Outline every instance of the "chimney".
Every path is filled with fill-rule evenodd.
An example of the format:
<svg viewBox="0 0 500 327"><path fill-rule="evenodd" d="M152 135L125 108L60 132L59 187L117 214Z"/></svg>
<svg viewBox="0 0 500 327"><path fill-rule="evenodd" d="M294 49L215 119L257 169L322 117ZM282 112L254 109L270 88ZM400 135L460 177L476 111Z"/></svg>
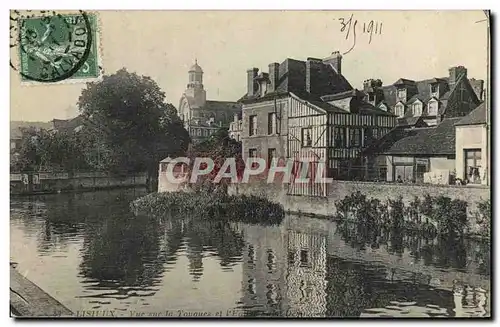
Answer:
<svg viewBox="0 0 500 327"><path fill-rule="evenodd" d="M341 67L342 60L342 56L339 51L334 51L330 56L322 60L325 64L329 64L334 68L336 72L340 75L342 74Z"/></svg>
<svg viewBox="0 0 500 327"><path fill-rule="evenodd" d="M467 70L465 67L461 66L457 66L455 67L451 67L449 70L449 85L451 90L455 85L460 77L464 74L466 78L467 76Z"/></svg>
<svg viewBox="0 0 500 327"><path fill-rule="evenodd" d="M233 122L236 123L238 122L239 118L239 114L237 113L234 114Z"/></svg>
<svg viewBox="0 0 500 327"><path fill-rule="evenodd" d="M279 84L279 68L280 64L278 63L272 63L270 64L269 65L269 78L271 83L268 87L268 92L275 92Z"/></svg>
<svg viewBox="0 0 500 327"><path fill-rule="evenodd" d="M310 93L314 93L314 91L318 91L317 87L318 79L318 75L320 71L320 65L322 65L323 64L321 59L311 58L307 58L306 65L306 80L305 82L306 92Z"/></svg>
<svg viewBox="0 0 500 327"><path fill-rule="evenodd" d="M258 89L258 85L255 79L258 75L259 68L253 68L248 70L247 71L247 95L250 97L254 96L256 92Z"/></svg>

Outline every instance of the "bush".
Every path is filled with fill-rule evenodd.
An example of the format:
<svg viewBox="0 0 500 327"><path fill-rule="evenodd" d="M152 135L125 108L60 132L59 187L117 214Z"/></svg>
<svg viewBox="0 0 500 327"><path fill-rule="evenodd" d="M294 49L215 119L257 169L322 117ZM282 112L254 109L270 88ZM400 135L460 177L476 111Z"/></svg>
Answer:
<svg viewBox="0 0 500 327"><path fill-rule="evenodd" d="M351 221L369 228L390 227L395 230L417 230L431 235L438 233L455 237L457 236L461 237L466 232L467 222L467 203L464 201L443 196L439 196L434 198L427 194L422 200L417 197L406 207L401 196L395 200L389 199L385 204L376 199L368 199L365 195L358 191L336 202L337 213L336 218L340 220ZM481 215L484 217L490 216L490 205L486 202L480 206ZM487 220L489 219L483 219L483 226L489 226Z"/></svg>
<svg viewBox="0 0 500 327"><path fill-rule="evenodd" d="M281 205L256 196L236 195L229 195L222 193L186 192L166 192L162 193L153 193L137 199L131 202L131 209L136 215L143 214L151 216L162 217L168 216L177 217L193 216L202 219L215 219L231 221L239 221L253 223L280 224L284 216L284 210Z"/></svg>

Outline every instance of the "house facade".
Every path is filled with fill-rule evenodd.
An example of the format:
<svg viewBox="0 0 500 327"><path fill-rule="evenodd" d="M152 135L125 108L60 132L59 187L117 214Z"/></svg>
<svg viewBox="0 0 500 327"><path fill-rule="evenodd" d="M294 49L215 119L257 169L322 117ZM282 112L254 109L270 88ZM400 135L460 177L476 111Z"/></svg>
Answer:
<svg viewBox="0 0 500 327"><path fill-rule="evenodd" d="M234 114L239 114L241 111L241 104L230 101L215 101L206 99L206 91L203 84L203 71L196 61L194 65L188 70L189 82L185 91L181 97L179 104L178 115L183 121L186 129L193 140L198 141L209 136L218 129L214 126L222 127L220 126L228 127L233 118Z"/></svg>
<svg viewBox="0 0 500 327"><path fill-rule="evenodd" d="M450 184L450 178L455 177L455 124L462 118L446 118L437 125L429 127L415 127L399 126L364 151L371 160L377 160L375 167L387 173L383 181L409 183L421 183Z"/></svg>
<svg viewBox="0 0 500 327"><path fill-rule="evenodd" d="M456 140L456 166L455 166L457 178L468 181L473 184L478 184L489 185L490 175L489 155L488 151L487 142L488 133L487 126L487 118L486 103L482 103L468 115L461 119L455 124Z"/></svg>
<svg viewBox="0 0 500 327"><path fill-rule="evenodd" d="M241 141L242 127L241 112L240 114L236 114L235 113L233 122L230 123L229 128L229 132L228 130L229 137L239 142Z"/></svg>
<svg viewBox="0 0 500 327"><path fill-rule="evenodd" d="M371 79L364 82L363 89L366 101L383 110L393 112L398 118L398 125L419 127L428 126L434 126L440 123L443 119L448 118L465 116L480 104L484 96L484 81L467 77L467 69L462 66L449 68L449 73L448 77L433 78L417 81L405 78L401 78L391 85L382 86L382 81L378 79Z"/></svg>
<svg viewBox="0 0 500 327"><path fill-rule="evenodd" d="M380 109L364 100L364 93L353 88L342 74L342 57L337 51L325 59L308 58L305 62L288 58L280 64L276 63L269 64L269 73L259 73L258 68L247 70L247 94L240 99L242 103L242 136L243 158L258 157L270 160L274 157L283 158L298 158L310 157L318 161L326 161L328 177L341 178L351 178L354 172L358 173L362 172L364 161L360 156L362 149L387 133L396 125L396 118L392 113ZM303 194L303 190L291 190L291 194Z"/></svg>

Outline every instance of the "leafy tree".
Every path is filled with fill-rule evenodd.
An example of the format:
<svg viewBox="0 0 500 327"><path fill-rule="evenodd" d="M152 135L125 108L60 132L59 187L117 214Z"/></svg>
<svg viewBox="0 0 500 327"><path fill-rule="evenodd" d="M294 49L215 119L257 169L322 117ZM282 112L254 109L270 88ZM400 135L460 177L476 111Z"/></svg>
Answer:
<svg viewBox="0 0 500 327"><path fill-rule="evenodd" d="M63 133L48 131L44 129L38 129L31 127L22 129L22 137L19 148L12 166L12 170L21 171L61 170L71 171L88 168L82 149L80 136L73 132L63 132Z"/></svg>
<svg viewBox="0 0 500 327"><path fill-rule="evenodd" d="M229 178L224 178L218 183L214 185L213 181L219 172L227 158L234 158L236 162L236 168L238 177L241 177L243 173L245 164L242 158L242 152L241 143L229 137L227 128L221 128L208 138L199 143L193 145L188 153L188 156L191 160L191 164L193 164L196 157L204 157L211 158L214 162L214 169L206 177L202 178L199 184L206 182L211 182L206 184L209 189L220 186L225 190L230 180Z"/></svg>
<svg viewBox="0 0 500 327"><path fill-rule="evenodd" d="M96 151L100 157L100 165L110 171L136 172L147 171L150 178L156 178L159 161L168 156L175 156L185 152L189 143L189 136L177 114L174 106L165 102L165 94L150 77L130 73L124 68L114 74L104 76L102 81L87 84L80 97L78 103L79 110L86 121L88 147L91 152L88 157L97 158Z"/></svg>

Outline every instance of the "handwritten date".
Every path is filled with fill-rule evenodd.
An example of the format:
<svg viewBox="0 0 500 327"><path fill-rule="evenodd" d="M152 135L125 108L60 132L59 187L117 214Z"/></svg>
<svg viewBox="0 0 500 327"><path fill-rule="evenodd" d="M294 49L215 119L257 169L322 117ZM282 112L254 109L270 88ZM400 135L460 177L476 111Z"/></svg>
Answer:
<svg viewBox="0 0 500 327"><path fill-rule="evenodd" d="M347 18L339 18L339 20L341 25L340 32L345 33L345 38L347 41L350 37L352 40L352 44L351 48L344 53L344 55L348 53L353 50L356 44L357 38L358 28L361 28L361 25L358 25L358 20L354 18L354 14L352 14ZM369 38L368 43L371 44L373 35L381 35L383 26L382 22L371 20L368 22L363 22L362 27L361 34L368 35Z"/></svg>

